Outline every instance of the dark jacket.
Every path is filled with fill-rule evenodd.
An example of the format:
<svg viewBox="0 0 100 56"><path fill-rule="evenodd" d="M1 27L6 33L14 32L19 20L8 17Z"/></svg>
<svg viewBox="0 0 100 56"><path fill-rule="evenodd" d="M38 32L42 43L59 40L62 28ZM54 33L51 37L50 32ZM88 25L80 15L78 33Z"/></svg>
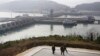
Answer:
<svg viewBox="0 0 100 56"><path fill-rule="evenodd" d="M52 50L55 51L55 46L52 46Z"/></svg>

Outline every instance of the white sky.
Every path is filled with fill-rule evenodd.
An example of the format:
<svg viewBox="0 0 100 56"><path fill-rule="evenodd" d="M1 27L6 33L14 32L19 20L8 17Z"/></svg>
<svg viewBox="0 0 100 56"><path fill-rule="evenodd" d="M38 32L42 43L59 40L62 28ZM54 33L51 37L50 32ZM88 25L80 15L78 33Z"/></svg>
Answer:
<svg viewBox="0 0 100 56"><path fill-rule="evenodd" d="M100 2L100 0L53 0L51 1L55 1L59 3L67 5L72 7L82 3L89 3L96 2ZM12 1L15 1L13 0L0 0L0 4Z"/></svg>
<svg viewBox="0 0 100 56"><path fill-rule="evenodd" d="M78 4L87 3L100 2L100 0L54 0L52 1L56 1L62 4L65 4L72 7L78 5Z"/></svg>

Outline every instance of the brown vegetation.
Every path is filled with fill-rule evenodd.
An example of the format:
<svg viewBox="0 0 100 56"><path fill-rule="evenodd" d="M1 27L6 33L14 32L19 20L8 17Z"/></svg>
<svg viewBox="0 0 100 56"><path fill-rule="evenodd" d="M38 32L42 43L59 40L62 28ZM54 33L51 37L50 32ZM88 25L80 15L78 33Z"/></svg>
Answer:
<svg viewBox="0 0 100 56"><path fill-rule="evenodd" d="M35 38L25 39L17 41L12 41L2 44L0 44L0 56L13 56L24 51L28 49L36 46L47 45L51 46L52 45L60 46L64 44L65 45L69 47L80 48L92 49L96 50L100 50L100 45L95 43L96 42L90 42L92 41L85 40L80 36L58 36L57 35L53 36L43 37Z"/></svg>

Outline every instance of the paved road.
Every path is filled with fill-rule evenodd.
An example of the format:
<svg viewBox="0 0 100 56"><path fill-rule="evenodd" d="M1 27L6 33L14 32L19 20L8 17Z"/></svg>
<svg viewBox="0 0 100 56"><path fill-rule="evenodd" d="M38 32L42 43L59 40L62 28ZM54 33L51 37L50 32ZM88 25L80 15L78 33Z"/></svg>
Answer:
<svg viewBox="0 0 100 56"><path fill-rule="evenodd" d="M100 51L90 50L86 49L72 48L68 48L68 53L65 52L65 55L61 55L60 48L58 47L57 46L55 54L52 54L51 47L45 46L41 46L43 47L37 47L29 50L15 56L100 56Z"/></svg>
<svg viewBox="0 0 100 56"><path fill-rule="evenodd" d="M38 52L32 55L32 56L100 56L100 54L91 53L85 52L72 51L71 50L67 52L69 53L66 53L65 51L65 55L61 55L60 52L60 51L61 50L57 49L55 54L53 55L51 49L43 48L45 49L42 49Z"/></svg>

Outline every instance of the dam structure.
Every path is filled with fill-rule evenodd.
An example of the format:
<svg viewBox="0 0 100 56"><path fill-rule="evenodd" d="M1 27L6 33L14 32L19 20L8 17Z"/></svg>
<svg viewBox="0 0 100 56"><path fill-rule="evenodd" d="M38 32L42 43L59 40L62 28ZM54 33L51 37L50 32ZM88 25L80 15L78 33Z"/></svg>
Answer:
<svg viewBox="0 0 100 56"><path fill-rule="evenodd" d="M86 22L88 25L89 23L93 23L95 21L94 17L88 17L86 16L86 17L83 17L83 16L82 17L81 16L75 16L72 18L72 15L71 18L68 18L68 16L67 17L60 16L60 17L47 17L48 16L32 17L32 16L18 16L14 18L10 18L10 19L9 18L6 20L5 21L0 21L0 33L3 33L7 31L12 30L13 29L21 28L22 27L37 23L36 24L60 24L60 25L63 25L64 20L68 19L68 20L71 20L72 22L76 22L76 24L75 25L77 25L78 23L82 23L85 24ZM70 21L67 21L66 23L68 22L71 23L71 24L67 24L67 26L71 26L72 24ZM8 19L9 19L9 20ZM64 26L65 26L65 25Z"/></svg>
<svg viewBox="0 0 100 56"><path fill-rule="evenodd" d="M25 26L32 24L35 22L33 18L29 17L18 17L14 18L10 18L12 19L4 22L0 22L0 33L3 33L13 29L15 29ZM9 18L8 17L8 19L9 19Z"/></svg>

